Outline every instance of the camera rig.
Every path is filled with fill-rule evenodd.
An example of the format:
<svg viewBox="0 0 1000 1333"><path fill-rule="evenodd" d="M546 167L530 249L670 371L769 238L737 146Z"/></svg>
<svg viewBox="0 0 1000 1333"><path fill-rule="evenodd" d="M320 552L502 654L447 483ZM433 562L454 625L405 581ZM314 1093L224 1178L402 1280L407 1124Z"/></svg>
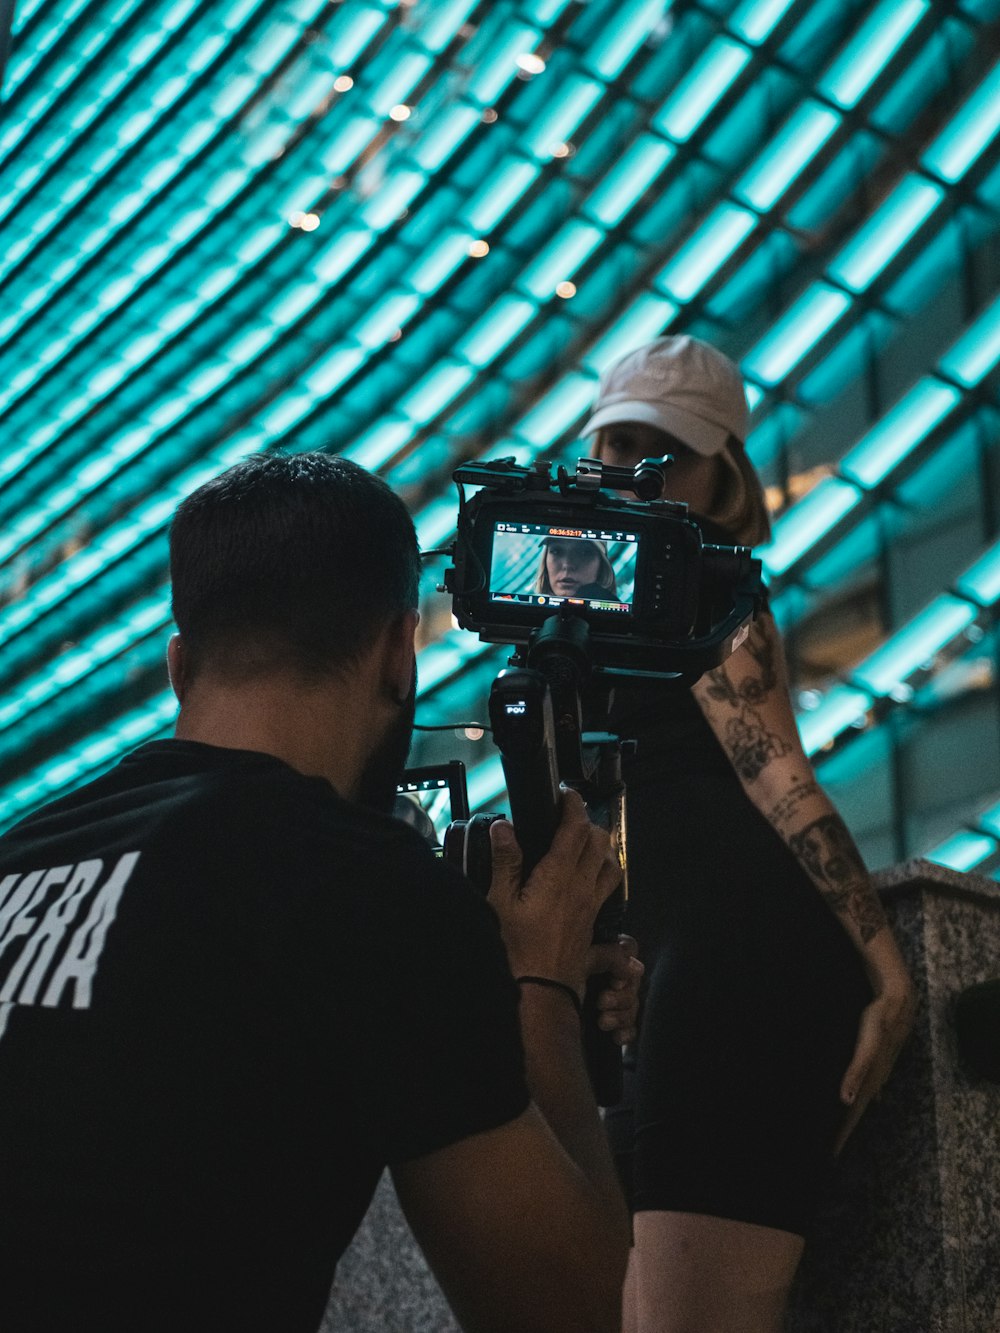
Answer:
<svg viewBox="0 0 1000 1333"><path fill-rule="evenodd" d="M664 682L666 688L686 686L723 661L743 643L762 600L761 565L747 547L707 543L685 504L661 498L671 457L643 460L633 469L611 466L594 459L580 459L573 474L544 460L525 467L512 458L464 464L452 474L459 491L457 538L444 580L458 624L486 641L512 645L510 664L493 682L489 705L493 736L501 754L513 821L528 873L547 851L559 823L560 783L580 791L593 821L608 830L623 870L622 888L602 907L595 929L595 943L617 939L627 900L627 847L621 739L606 730L615 680ZM584 1038L588 1066L598 1102L608 1107L621 1099L621 1056L611 1038L597 1029L596 997L604 982L593 977L586 996ZM496 816L478 815L451 825L443 852L485 890L489 885L489 824ZM584 731L584 718L603 720L605 730ZM464 488L468 483L482 488L467 501Z"/></svg>
<svg viewBox="0 0 1000 1333"><path fill-rule="evenodd" d="M465 464L454 472L460 500L453 568L445 572L445 587L452 595L457 622L485 640L526 649L543 623L557 611L583 619L588 627L592 661L598 669L619 675L694 680L727 658L745 638L761 598L760 565L747 547L707 544L684 503L660 499L670 457L643 460L633 469L614 467L594 459L579 459L574 475L543 460L531 466L518 465L513 458ZM604 596L562 596L516 582L511 552L555 540L592 544L620 569L626 586ZM477 484L482 488L470 501L465 498L464 485ZM637 498L629 500L611 490L631 490Z"/></svg>

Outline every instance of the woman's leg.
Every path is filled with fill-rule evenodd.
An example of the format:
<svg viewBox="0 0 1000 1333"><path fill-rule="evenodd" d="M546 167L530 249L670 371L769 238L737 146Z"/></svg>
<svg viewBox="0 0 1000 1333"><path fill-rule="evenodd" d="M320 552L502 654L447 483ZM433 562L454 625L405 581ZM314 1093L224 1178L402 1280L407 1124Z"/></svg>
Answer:
<svg viewBox="0 0 1000 1333"><path fill-rule="evenodd" d="M629 1333L780 1333L789 1289L804 1246L802 1236L768 1227L698 1214L646 1210L634 1216L635 1243L625 1293L624 1329Z"/></svg>
<svg viewBox="0 0 1000 1333"><path fill-rule="evenodd" d="M639 1333L638 1312L638 1297L636 1252L634 1245L630 1252L629 1261L623 1291L623 1310L622 1333Z"/></svg>

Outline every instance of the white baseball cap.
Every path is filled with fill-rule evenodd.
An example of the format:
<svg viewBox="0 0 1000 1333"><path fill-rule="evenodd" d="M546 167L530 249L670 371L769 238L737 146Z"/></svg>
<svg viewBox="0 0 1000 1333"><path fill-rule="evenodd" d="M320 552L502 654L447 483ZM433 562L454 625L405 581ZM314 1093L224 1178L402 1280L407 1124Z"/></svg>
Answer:
<svg viewBox="0 0 1000 1333"><path fill-rule="evenodd" d="M587 435L603 427L622 422L637 422L663 429L704 457L722 452L730 435L745 443L749 428L749 415L741 372L736 364L709 344L687 335L661 337L625 355L602 375L595 410L581 433Z"/></svg>

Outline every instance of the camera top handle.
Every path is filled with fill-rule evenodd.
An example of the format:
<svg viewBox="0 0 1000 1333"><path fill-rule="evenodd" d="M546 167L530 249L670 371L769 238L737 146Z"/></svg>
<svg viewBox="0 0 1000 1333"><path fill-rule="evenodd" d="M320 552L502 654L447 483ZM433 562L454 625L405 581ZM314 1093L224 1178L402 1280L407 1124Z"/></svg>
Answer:
<svg viewBox="0 0 1000 1333"><path fill-rule="evenodd" d="M673 456L668 454L658 458L645 458L633 468L610 465L598 459L578 458L575 474L571 475L563 465L558 465L553 478L551 462L540 460L530 465L519 465L513 456L481 463L473 461L459 466L452 475L458 485L472 484L510 492L555 490L563 496L573 492L585 495L604 489L630 490L642 501L660 500L664 488L666 470L673 462Z"/></svg>

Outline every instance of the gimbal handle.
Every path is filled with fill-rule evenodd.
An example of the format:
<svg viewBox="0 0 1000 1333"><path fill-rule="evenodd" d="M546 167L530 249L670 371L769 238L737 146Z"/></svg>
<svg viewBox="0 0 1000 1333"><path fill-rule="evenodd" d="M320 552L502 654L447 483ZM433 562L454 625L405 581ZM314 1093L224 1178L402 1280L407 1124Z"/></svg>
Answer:
<svg viewBox="0 0 1000 1333"><path fill-rule="evenodd" d="M500 750L515 831L522 850L526 877L549 849L560 820L560 777L581 793L590 811L617 841L623 869L623 885L604 904L595 923L594 943L616 941L621 926L627 893L624 880L624 788L620 775L620 746L617 738L603 733L597 745L586 746L579 725L582 708L581 653L587 631L585 621L563 621L563 625L583 625L583 642L578 631L570 630L566 656L558 653L558 626L545 638L543 650L535 656L540 666L503 670L494 682L490 698L490 716L494 740ZM621 1051L611 1034L598 1028L597 994L609 984L608 976L595 976L588 983L584 1005L584 1052L596 1099L601 1106L616 1106L623 1096ZM560 700L558 719L553 709L553 681ZM562 747L558 737L569 732ZM570 772L561 769L564 757Z"/></svg>

